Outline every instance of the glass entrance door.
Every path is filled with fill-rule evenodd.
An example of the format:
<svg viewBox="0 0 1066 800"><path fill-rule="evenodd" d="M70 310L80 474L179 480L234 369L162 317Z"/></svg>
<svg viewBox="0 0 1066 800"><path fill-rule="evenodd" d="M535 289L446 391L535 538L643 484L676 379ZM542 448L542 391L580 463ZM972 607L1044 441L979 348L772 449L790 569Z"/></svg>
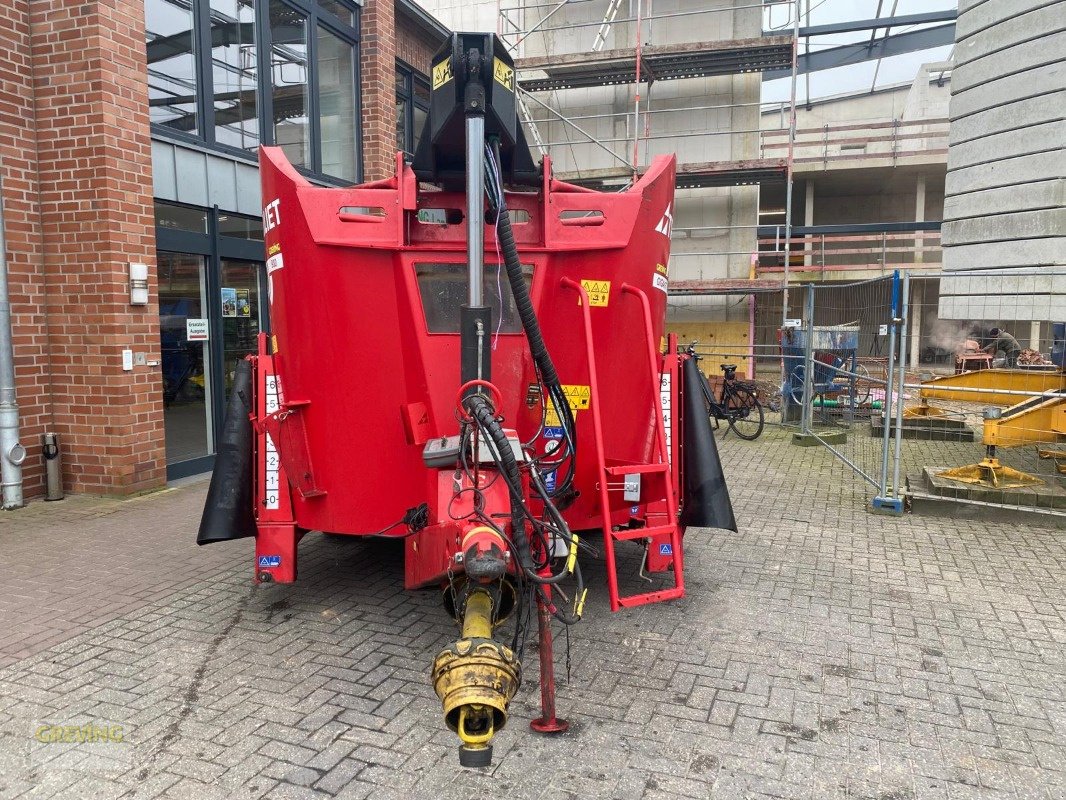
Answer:
<svg viewBox="0 0 1066 800"><path fill-rule="evenodd" d="M225 398L228 399L236 363L248 354L257 352L257 337L262 325L260 302L260 275L264 267L262 263L228 258L222 258L220 262L220 273L222 320L222 351Z"/></svg>
<svg viewBox="0 0 1066 800"><path fill-rule="evenodd" d="M166 460L168 465L209 456L213 453L210 351L210 341L198 338L209 335L206 266L205 256L159 251L157 255Z"/></svg>

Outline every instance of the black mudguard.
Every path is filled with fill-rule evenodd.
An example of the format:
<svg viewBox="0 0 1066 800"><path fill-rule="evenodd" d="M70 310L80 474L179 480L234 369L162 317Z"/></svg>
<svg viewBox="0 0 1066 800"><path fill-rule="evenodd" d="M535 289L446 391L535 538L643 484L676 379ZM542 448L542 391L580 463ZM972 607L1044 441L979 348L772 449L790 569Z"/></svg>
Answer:
<svg viewBox="0 0 1066 800"><path fill-rule="evenodd" d="M232 540L254 536L257 530L253 510L253 432L250 419L253 377L251 363L243 358L236 366L234 379L207 497L197 537L197 545Z"/></svg>
<svg viewBox="0 0 1066 800"><path fill-rule="evenodd" d="M695 358L687 358L682 367L683 410L684 482L682 497L683 505L680 523L686 527L708 527L737 531L737 526L713 431L704 400L701 382L706 380L700 372Z"/></svg>

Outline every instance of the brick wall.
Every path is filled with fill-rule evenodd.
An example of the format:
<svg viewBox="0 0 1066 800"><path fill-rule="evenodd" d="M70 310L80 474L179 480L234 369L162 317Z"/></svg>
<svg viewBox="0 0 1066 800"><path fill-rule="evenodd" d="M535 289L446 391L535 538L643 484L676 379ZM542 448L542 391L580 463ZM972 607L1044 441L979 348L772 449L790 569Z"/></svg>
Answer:
<svg viewBox="0 0 1066 800"><path fill-rule="evenodd" d="M142 0L92 0L75 5L63 0L9 0L0 11L4 23L0 32L0 137L16 331L16 364L23 417L21 437L30 451L25 470L27 495L40 493L42 466L38 435L46 426L61 434L66 488L71 491L124 494L161 485L165 479L160 370L141 366L128 373L121 369L121 350L129 347L159 360L158 309L153 281L149 306L131 307L128 303L128 261L154 263L154 231Z"/></svg>
<svg viewBox="0 0 1066 800"><path fill-rule="evenodd" d="M37 492L42 484L43 468L39 447L40 435L51 422L48 335L44 311L44 283L38 183L28 0L0 3L0 176L2 184L8 278L12 304L17 399L21 414L20 439L30 452L23 469L27 494Z"/></svg>
<svg viewBox="0 0 1066 800"><path fill-rule="evenodd" d="M22 439L30 452L23 469L27 497L43 492L43 461L39 438L46 429L59 432L63 446L65 487L69 491L128 495L166 482L161 377L158 367L138 366L131 373L121 370L121 350L128 348L160 360L143 0L7 0L0 4L0 157ZM368 0L362 15L362 115L365 177L369 180L391 176L395 150L395 65L397 56L425 73L436 46L420 29L408 29L391 0ZM148 306L133 307L128 304L128 262L149 264L150 298Z"/></svg>
<svg viewBox="0 0 1066 800"><path fill-rule="evenodd" d="M396 41L394 0L368 0L364 6L361 17L361 69L363 152L364 180L377 180L389 177L394 172L396 115L395 104L395 63Z"/></svg>
<svg viewBox="0 0 1066 800"><path fill-rule="evenodd" d="M361 69L364 180L377 180L390 177L394 171L396 144L395 72L396 60L400 59L425 74L429 74L431 57L440 46L419 28L409 23L403 14L396 12L394 0L367 0L362 12Z"/></svg>
<svg viewBox="0 0 1066 800"><path fill-rule="evenodd" d="M407 24L404 18L401 14L397 19L397 29L398 35L396 51L396 57L421 72L428 77L430 73L431 59L442 43L431 40L421 29Z"/></svg>

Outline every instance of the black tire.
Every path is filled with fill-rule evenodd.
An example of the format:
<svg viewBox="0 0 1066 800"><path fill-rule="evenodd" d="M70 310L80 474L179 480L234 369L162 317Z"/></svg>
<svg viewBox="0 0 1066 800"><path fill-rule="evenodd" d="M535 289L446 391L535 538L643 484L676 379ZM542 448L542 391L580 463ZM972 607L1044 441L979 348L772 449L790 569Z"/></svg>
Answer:
<svg viewBox="0 0 1066 800"><path fill-rule="evenodd" d="M764 411L754 394L747 388L740 386L734 386L729 388L724 397L724 403L729 413L729 426L740 438L750 441L754 440L760 436L764 427Z"/></svg>

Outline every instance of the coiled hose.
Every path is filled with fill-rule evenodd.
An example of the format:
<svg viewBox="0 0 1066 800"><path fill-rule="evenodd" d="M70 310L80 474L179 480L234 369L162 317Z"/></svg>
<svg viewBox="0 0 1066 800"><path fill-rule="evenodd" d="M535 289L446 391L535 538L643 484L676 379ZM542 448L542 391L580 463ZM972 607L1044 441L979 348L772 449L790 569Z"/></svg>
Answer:
<svg viewBox="0 0 1066 800"><path fill-rule="evenodd" d="M538 574L533 563L526 528L527 511L524 500L519 466L505 432L500 424L490 403L482 395L470 395L463 400L463 405L477 426L492 442L498 466L508 486L511 504L514 544L519 565L527 578L541 587L562 582L569 574L565 569L556 575L544 576ZM552 614L562 622L572 624L580 619L580 613L571 614L553 606ZM579 564L574 563L573 572L576 583L575 598L583 598L584 586ZM556 514L557 520L562 521L562 517Z"/></svg>

